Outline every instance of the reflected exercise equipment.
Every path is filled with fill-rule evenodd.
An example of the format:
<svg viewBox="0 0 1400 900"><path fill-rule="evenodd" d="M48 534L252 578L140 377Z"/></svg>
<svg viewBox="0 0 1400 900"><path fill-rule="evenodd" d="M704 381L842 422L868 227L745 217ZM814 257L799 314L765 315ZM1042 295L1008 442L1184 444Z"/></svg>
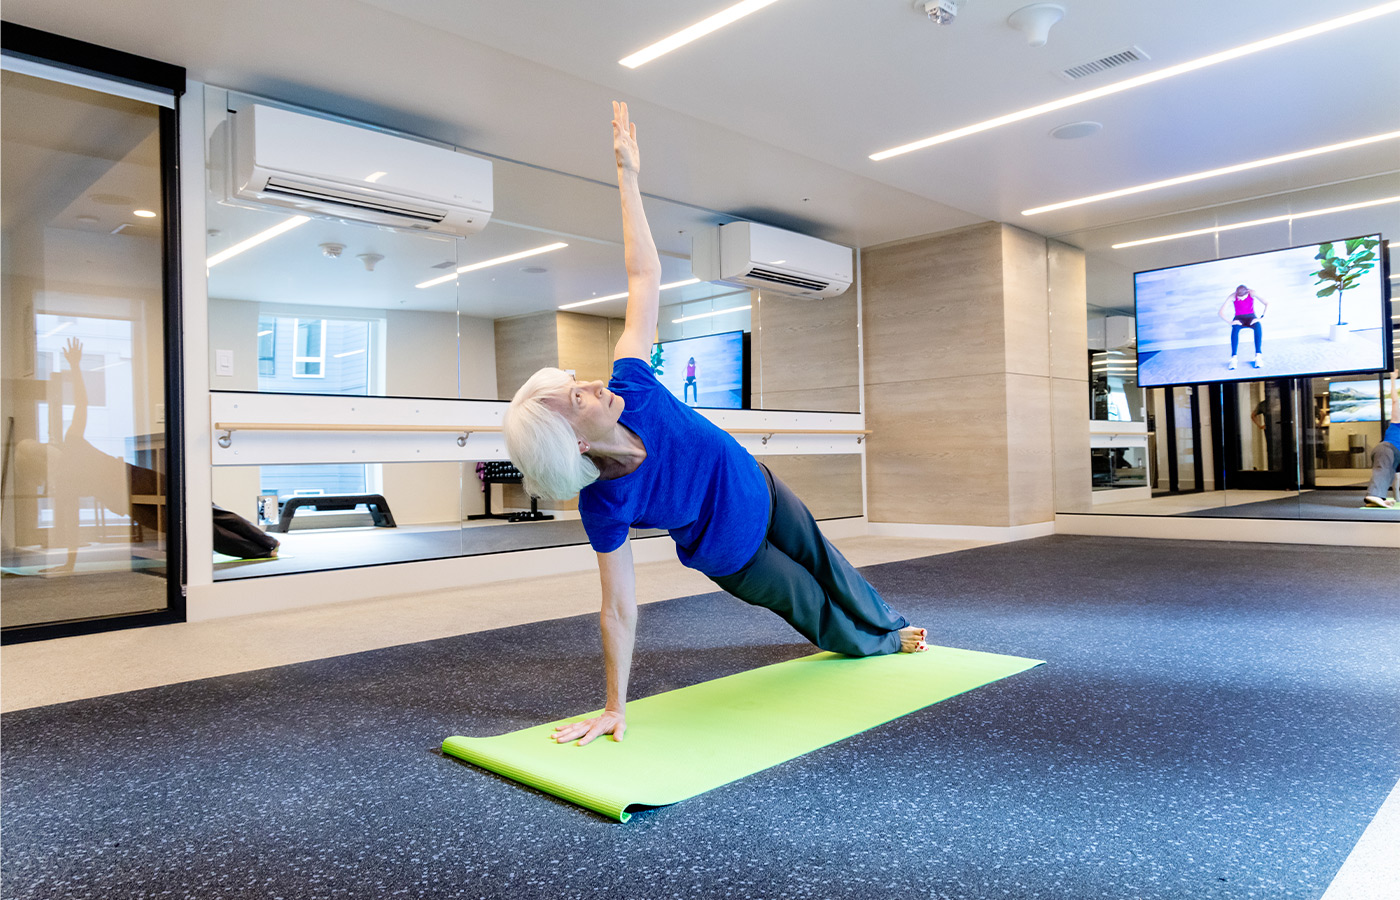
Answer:
<svg viewBox="0 0 1400 900"><path fill-rule="evenodd" d="M509 522L537 521L552 520L554 516L545 514L539 511L537 498L530 496L530 510L513 513L492 513L490 484L523 484L523 474L509 461L491 461L479 463L477 467L477 473L482 483L485 505L485 513L468 515L467 520L492 519L503 519Z"/></svg>
<svg viewBox="0 0 1400 900"><path fill-rule="evenodd" d="M379 494L344 494L334 495L294 496L280 503L278 521L268 528L284 534L290 530L292 519L299 509L312 509L319 512L334 511L352 511L363 505L368 509L375 527L393 528L397 527L391 511L385 498Z"/></svg>

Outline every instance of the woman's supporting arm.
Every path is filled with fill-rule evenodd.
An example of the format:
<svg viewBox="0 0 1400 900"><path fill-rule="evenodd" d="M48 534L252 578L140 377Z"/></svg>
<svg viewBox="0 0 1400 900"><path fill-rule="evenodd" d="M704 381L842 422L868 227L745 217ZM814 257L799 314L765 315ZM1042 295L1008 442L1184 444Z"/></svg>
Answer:
<svg viewBox="0 0 1400 900"><path fill-rule="evenodd" d="M628 279L628 300L623 334L616 345L614 359L634 357L649 361L651 346L657 335L659 292L661 269L659 257L644 211L639 185L640 160L635 125L629 121L627 104L614 101L613 136L621 198L625 260Z"/></svg>
<svg viewBox="0 0 1400 900"><path fill-rule="evenodd" d="M598 553L602 598L600 618L607 689L607 699L603 713L597 717L556 728L555 741L561 743L575 740L582 746L605 734L612 734L615 741L621 741L626 728L625 709L628 682L635 640L636 617L635 574L629 540L612 553Z"/></svg>

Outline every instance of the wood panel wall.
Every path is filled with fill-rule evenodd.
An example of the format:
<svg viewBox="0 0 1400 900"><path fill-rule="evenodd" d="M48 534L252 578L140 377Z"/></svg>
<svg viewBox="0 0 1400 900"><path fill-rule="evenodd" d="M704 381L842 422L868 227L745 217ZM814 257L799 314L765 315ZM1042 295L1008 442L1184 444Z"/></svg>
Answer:
<svg viewBox="0 0 1400 900"><path fill-rule="evenodd" d="M1005 527L1052 520L1061 493L1066 501L1088 490L1087 404L1080 424L1069 401L1075 390L1088 397L1082 252L997 222L984 224L866 250L862 255L867 425L873 432L867 453L868 513L872 521ZM1067 436L1057 453L1056 432ZM1053 333L1052 318L1063 330Z"/></svg>
<svg viewBox="0 0 1400 900"><path fill-rule="evenodd" d="M790 298L774 294L758 294L751 316L753 360L752 387L754 406L769 409L856 412L860 410L859 385L858 324L856 293L854 287L841 296L823 299Z"/></svg>

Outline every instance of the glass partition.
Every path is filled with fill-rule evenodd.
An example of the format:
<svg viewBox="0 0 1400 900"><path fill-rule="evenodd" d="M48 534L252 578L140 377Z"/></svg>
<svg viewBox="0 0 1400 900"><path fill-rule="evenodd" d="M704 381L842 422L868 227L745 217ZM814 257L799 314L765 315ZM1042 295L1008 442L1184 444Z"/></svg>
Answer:
<svg viewBox="0 0 1400 900"><path fill-rule="evenodd" d="M166 576L170 509L167 490L163 198L160 106L65 83L7 70L3 72L3 330L3 616L0 623L7 628L164 611L169 607Z"/></svg>

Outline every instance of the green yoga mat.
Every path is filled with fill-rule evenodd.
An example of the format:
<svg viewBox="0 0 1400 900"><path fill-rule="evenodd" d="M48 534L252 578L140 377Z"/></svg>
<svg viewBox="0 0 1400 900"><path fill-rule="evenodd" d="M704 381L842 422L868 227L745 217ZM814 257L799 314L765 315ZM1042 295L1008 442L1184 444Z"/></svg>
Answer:
<svg viewBox="0 0 1400 900"><path fill-rule="evenodd" d="M595 712L494 737L449 737L442 743L443 752L625 823L629 806L659 806L678 802L952 697L1041 664L1039 660L934 646L926 652L855 659L829 653L820 653L629 702L624 741L603 737L584 747L556 744L550 739L555 725L593 717Z"/></svg>

